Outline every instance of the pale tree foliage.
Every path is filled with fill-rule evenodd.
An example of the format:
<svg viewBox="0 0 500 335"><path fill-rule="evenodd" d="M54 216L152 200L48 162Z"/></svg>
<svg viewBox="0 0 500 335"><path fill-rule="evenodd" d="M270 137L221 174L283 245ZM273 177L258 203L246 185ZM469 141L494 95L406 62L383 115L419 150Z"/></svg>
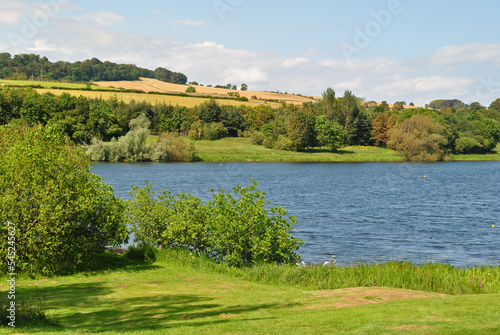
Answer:
<svg viewBox="0 0 500 335"><path fill-rule="evenodd" d="M396 150L402 153L405 160L414 161L436 161L443 160L448 152L445 148L448 142L444 134L445 128L430 117L422 115L415 115L411 118L403 121L396 124L393 128L389 130L389 139L387 143L388 147Z"/></svg>

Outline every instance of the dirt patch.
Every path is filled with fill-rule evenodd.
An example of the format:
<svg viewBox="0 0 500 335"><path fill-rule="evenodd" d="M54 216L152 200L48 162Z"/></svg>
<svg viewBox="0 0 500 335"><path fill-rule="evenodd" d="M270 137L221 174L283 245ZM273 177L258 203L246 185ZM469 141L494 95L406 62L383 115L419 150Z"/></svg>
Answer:
<svg viewBox="0 0 500 335"><path fill-rule="evenodd" d="M443 296L442 294L427 292L398 289L379 287L359 287L355 288L351 288L334 290L324 290L312 292L312 296L311 299L315 301L310 305L306 307L307 309L326 308L343 308L370 304L424 298Z"/></svg>

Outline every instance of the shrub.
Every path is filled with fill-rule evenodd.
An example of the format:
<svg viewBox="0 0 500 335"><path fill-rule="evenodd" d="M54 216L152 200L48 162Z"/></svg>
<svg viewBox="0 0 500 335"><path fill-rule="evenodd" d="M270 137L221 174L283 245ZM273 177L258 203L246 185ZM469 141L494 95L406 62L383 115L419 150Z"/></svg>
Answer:
<svg viewBox="0 0 500 335"><path fill-rule="evenodd" d="M216 140L227 136L228 135L228 131L224 126L222 123L218 123L212 122L214 123L207 123L203 125L203 138L209 140Z"/></svg>
<svg viewBox="0 0 500 335"><path fill-rule="evenodd" d="M142 242L137 245L138 246L133 245L128 248L124 255L126 257L133 260L145 261L151 263L156 261L157 252L156 248L149 244Z"/></svg>
<svg viewBox="0 0 500 335"><path fill-rule="evenodd" d="M469 137L464 136L460 136L455 142L455 152L459 154L467 154L480 153L484 151L484 147L478 142L474 139Z"/></svg>
<svg viewBox="0 0 500 335"><path fill-rule="evenodd" d="M133 199L128 201L127 217L138 241L155 245L189 249L206 255L216 262L238 267L250 266L261 263L294 264L301 258L296 251L303 242L289 234L297 220L293 217L286 218L286 210L280 207L267 208L271 203L264 200L265 193L256 190L257 181L252 181L252 185L248 187L237 186L233 188L235 197L222 189L213 194L213 200L204 203L198 198L182 193L176 196L164 191L157 197L150 184L141 189L133 188L131 192Z"/></svg>
<svg viewBox="0 0 500 335"><path fill-rule="evenodd" d="M251 134L250 139L251 143L255 145L262 145L263 142L265 137L264 136L262 133L263 132L255 131Z"/></svg>
<svg viewBox="0 0 500 335"><path fill-rule="evenodd" d="M127 228L124 223L124 215L125 203L113 195L112 188L102 182L100 178L90 173L90 160L82 149L68 142L60 132L48 127L6 126L0 129L0 213L0 239L7 242L8 225L15 225L16 272L51 274L74 269L78 264L88 261L94 254L103 252L106 245L120 245L127 240ZM0 258L2 264L7 264L8 244L3 242L0 246Z"/></svg>
<svg viewBox="0 0 500 335"><path fill-rule="evenodd" d="M188 93L196 93L196 91L195 87L191 86L189 86L186 90L185 92Z"/></svg>
<svg viewBox="0 0 500 335"><path fill-rule="evenodd" d="M160 138L159 140L151 144L150 151L150 157L152 161L157 162L168 162L170 154L169 149L169 142L168 140L164 138Z"/></svg>
<svg viewBox="0 0 500 335"><path fill-rule="evenodd" d="M405 159L411 161L434 161L443 160L447 153L445 147L447 144L447 140L444 135L445 128L430 117L422 115L415 115L409 119L406 119L401 122L396 124L389 132L389 136L388 147L400 151Z"/></svg>
<svg viewBox="0 0 500 335"><path fill-rule="evenodd" d="M293 144L293 143L287 136L283 135L279 135L277 140L275 144L274 143L274 148L278 150L283 150L292 151L294 147Z"/></svg>

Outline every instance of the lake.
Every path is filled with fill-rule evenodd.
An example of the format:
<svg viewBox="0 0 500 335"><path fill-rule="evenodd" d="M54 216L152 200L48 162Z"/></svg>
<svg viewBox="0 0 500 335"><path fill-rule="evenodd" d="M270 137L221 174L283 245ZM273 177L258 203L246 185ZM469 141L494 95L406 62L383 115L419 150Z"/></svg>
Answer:
<svg viewBox="0 0 500 335"><path fill-rule="evenodd" d="M209 188L230 190L236 184L250 186L249 177L259 182L259 189L267 192L266 199L270 200L273 206L281 206L298 219L293 234L305 240L305 244L299 250L305 263L330 260L334 255L338 262L399 260L409 260L416 263L429 261L450 263L456 266L491 265L500 265L500 223L498 219L500 212L500 162L394 163L256 163L168 163L94 163L90 171L101 176L106 184L112 185L116 196L127 199L132 186L145 186L145 179L157 190L165 189L175 194L183 191L206 200L212 197Z"/></svg>

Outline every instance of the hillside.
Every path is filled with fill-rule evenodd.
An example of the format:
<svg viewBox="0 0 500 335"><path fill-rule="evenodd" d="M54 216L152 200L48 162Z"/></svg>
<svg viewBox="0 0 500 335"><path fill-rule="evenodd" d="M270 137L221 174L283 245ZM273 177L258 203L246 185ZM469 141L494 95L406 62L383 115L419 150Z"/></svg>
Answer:
<svg viewBox="0 0 500 335"><path fill-rule="evenodd" d="M281 93L257 91L244 91L218 88L194 85L186 85L169 83L149 78L140 78L139 81L105 81L94 82L94 84L103 87L110 87L134 90L141 90L145 92L175 93L173 94L185 93L187 88L191 86L196 89L196 93L188 94L193 96L200 95L207 95L223 97L229 97L231 93L235 94L238 93L241 97L245 97L252 100L256 98L264 100L276 100L294 104L302 104L306 102L313 102L322 98L320 97L314 97Z"/></svg>

